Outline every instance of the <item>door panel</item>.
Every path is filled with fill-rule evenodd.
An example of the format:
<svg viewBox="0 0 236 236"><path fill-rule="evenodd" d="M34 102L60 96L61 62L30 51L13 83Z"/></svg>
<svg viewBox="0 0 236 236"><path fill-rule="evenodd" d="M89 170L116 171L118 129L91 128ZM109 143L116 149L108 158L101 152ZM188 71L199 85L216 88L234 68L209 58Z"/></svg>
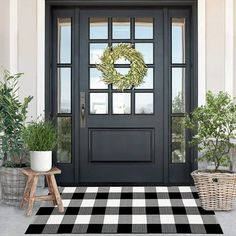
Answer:
<svg viewBox="0 0 236 236"><path fill-rule="evenodd" d="M150 129L117 129L112 128L108 129L89 129L89 156L91 162L139 162L152 162L152 158L154 155L154 141L153 143L154 130Z"/></svg>

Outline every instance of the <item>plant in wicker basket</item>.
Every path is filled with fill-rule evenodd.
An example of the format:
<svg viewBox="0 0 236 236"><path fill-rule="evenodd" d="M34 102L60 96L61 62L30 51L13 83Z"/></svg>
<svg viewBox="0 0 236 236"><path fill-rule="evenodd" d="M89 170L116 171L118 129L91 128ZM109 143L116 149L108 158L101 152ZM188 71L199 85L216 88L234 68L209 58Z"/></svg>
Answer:
<svg viewBox="0 0 236 236"><path fill-rule="evenodd" d="M198 190L201 203L204 209L211 210L228 210L232 209L234 199L236 195L236 173L232 173L229 171L220 170L220 166L229 166L230 162L230 149L236 145L232 143L232 140L236 138L236 108L235 99L230 97L226 92L220 92L215 95L209 91L206 96L206 104L197 108L191 113L186 116L185 123L185 127L191 129L194 133L190 144L196 147L200 154L199 160L214 164L214 169L201 171L199 170L195 171L191 174L194 180L197 190Z"/></svg>
<svg viewBox="0 0 236 236"><path fill-rule="evenodd" d="M2 82L0 82L0 139L1 147L0 149L3 160L2 166L0 170L1 176L2 197L5 204L18 205L20 200L22 197L26 181L25 177L21 173L21 169L23 160L26 155L23 147L22 130L23 130L27 112L28 105L32 98L31 96L25 97L22 103L18 97L18 81L22 74L20 73L12 75L8 71L4 71L3 78Z"/></svg>

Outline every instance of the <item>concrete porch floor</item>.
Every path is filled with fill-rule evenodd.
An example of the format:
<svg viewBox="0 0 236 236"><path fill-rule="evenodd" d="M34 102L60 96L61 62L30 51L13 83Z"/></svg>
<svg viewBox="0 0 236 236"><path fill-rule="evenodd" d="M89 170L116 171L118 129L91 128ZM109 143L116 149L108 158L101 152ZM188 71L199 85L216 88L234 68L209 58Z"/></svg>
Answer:
<svg viewBox="0 0 236 236"><path fill-rule="evenodd" d="M8 206L2 203L0 203L0 235L3 236L19 236L23 235L30 223L34 221L35 214L40 206L41 203L37 202L39 203L35 203L33 213L31 217L29 217L25 216L25 211L15 207ZM231 236L236 236L236 200L235 202L235 208L233 211L229 212L216 212L216 217L222 228L224 233L224 235ZM47 192L47 189L40 189L40 194ZM196 236L202 234L195 234ZM165 234L167 236L171 234ZM52 235L54 234L50 234L48 235ZM66 235L68 234L64 234L62 235ZM139 234L139 236L143 235ZM150 236L153 234L149 234ZM186 236L189 234L185 234ZM88 235L90 234L85 234ZM154 234L157 235L159 234Z"/></svg>

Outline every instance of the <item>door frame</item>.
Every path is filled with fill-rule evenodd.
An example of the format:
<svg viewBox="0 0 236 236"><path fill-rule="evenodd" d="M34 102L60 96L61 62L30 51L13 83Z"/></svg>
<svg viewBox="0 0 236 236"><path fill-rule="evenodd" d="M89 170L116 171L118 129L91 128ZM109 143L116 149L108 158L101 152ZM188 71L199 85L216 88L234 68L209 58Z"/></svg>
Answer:
<svg viewBox="0 0 236 236"><path fill-rule="evenodd" d="M50 91L52 91L52 79L53 75L52 66L52 49L51 45L52 39L52 9L57 8L69 8L73 6L89 7L129 7L135 8L134 6L138 8L143 7L145 8L158 7L166 8L163 13L167 15L167 9L171 7L171 8L175 9L187 7L191 9L191 41L190 49L191 53L191 66L190 70L191 78L190 95L191 105L190 103L191 110L198 105L198 48L197 21L197 0L141 0L92 0L88 1L84 0L46 0L45 9L45 116L49 118L53 117L52 109L53 107L52 100L50 96ZM169 117L164 117L166 123L164 126L169 128L164 130L164 140L169 140L168 142L164 142L164 156L169 156L170 129L169 124L170 124ZM198 154L196 148L190 148L190 170L196 169L198 165L195 160ZM167 157L164 161L164 169L167 170L164 174L164 179L163 186L169 183L169 166L170 161ZM78 179L78 170L76 170L78 159L75 163L74 170L75 179ZM67 183L65 184L61 182L60 185L77 185L80 183ZM116 185L120 183L99 183L105 185ZM165 67L168 66L168 57L164 61ZM164 77L165 79L168 75L164 70ZM192 183L190 179L188 183L181 183L185 185ZM85 185L94 185L91 183L82 183ZM72 127L73 130L80 127ZM135 183L131 183L131 185L136 185ZM169 110L169 107L165 108ZM170 184L174 186L174 183ZM167 53L169 54L169 49Z"/></svg>

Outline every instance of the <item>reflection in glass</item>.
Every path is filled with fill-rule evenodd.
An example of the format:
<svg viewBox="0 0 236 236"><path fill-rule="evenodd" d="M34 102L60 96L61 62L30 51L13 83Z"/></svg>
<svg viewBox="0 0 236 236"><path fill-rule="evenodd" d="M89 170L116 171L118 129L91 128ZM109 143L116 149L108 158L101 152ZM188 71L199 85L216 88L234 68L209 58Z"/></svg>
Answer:
<svg viewBox="0 0 236 236"><path fill-rule="evenodd" d="M130 18L113 18L112 21L112 38L115 39L130 39Z"/></svg>
<svg viewBox="0 0 236 236"><path fill-rule="evenodd" d="M143 55L145 63L148 64L153 64L153 44L151 43L135 43L135 48Z"/></svg>
<svg viewBox="0 0 236 236"><path fill-rule="evenodd" d="M58 53L58 60L57 58L58 63L71 63L71 18L58 18L57 22L58 32L58 50L57 55Z"/></svg>
<svg viewBox="0 0 236 236"><path fill-rule="evenodd" d="M90 68L90 89L106 89L109 87L101 80L102 74L100 71L95 68Z"/></svg>
<svg viewBox="0 0 236 236"><path fill-rule="evenodd" d="M104 51L108 45L107 43L90 43L90 64L95 64L100 63L100 58L102 55Z"/></svg>
<svg viewBox="0 0 236 236"><path fill-rule="evenodd" d="M153 89L153 68L148 68L147 73L147 74L144 78L144 82L139 86L135 89Z"/></svg>
<svg viewBox="0 0 236 236"><path fill-rule="evenodd" d="M108 19L106 18L90 18L90 39L107 39L108 37Z"/></svg>
<svg viewBox="0 0 236 236"><path fill-rule="evenodd" d="M135 93L135 114L152 114L153 112L153 93Z"/></svg>
<svg viewBox="0 0 236 236"><path fill-rule="evenodd" d="M90 93L90 113L93 114L108 114L108 93Z"/></svg>
<svg viewBox="0 0 236 236"><path fill-rule="evenodd" d="M71 111L71 69L69 68L58 68L58 113L70 113Z"/></svg>
<svg viewBox="0 0 236 236"><path fill-rule="evenodd" d="M118 72L123 75L126 75L128 73L130 68L116 68L117 72ZM113 89L117 89L117 87L113 85L112 87Z"/></svg>
<svg viewBox="0 0 236 236"><path fill-rule="evenodd" d="M183 121L184 117L172 117L172 163L184 163L185 161L185 131Z"/></svg>
<svg viewBox="0 0 236 236"><path fill-rule="evenodd" d="M172 68L172 112L175 113L184 113L185 111L185 68Z"/></svg>
<svg viewBox="0 0 236 236"><path fill-rule="evenodd" d="M185 18L172 18L172 63L185 63Z"/></svg>
<svg viewBox="0 0 236 236"><path fill-rule="evenodd" d="M131 99L130 93L113 93L113 114L130 114L131 112L131 102L130 97Z"/></svg>
<svg viewBox="0 0 236 236"><path fill-rule="evenodd" d="M60 163L71 163L71 117L59 117L57 118L58 130L58 137L57 156L57 162Z"/></svg>
<svg viewBox="0 0 236 236"><path fill-rule="evenodd" d="M135 39L152 39L153 37L153 18L135 18Z"/></svg>

